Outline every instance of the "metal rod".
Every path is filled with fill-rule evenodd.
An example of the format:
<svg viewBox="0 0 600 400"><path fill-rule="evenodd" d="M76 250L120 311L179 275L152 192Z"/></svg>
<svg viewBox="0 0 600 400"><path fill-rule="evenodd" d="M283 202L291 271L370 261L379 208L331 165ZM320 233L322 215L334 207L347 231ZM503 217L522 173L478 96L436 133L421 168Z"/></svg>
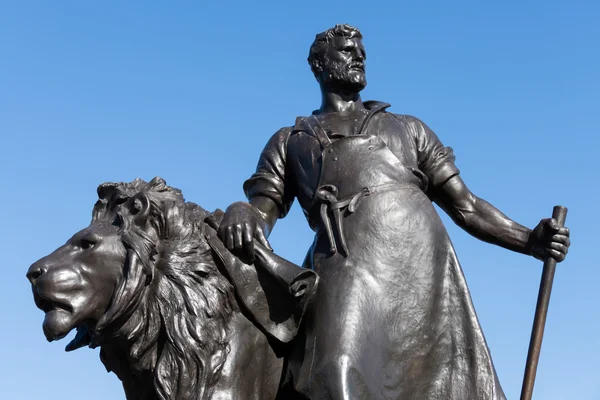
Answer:
<svg viewBox="0 0 600 400"><path fill-rule="evenodd" d="M553 282L556 266L556 262L553 258L549 257L544 263L533 326L528 353L521 395L520 400L531 400L533 392L534 385L544 332L545 325ZM552 218L556 220L559 226L563 228L566 218L567 212L567 208L562 206L554 206Z"/></svg>

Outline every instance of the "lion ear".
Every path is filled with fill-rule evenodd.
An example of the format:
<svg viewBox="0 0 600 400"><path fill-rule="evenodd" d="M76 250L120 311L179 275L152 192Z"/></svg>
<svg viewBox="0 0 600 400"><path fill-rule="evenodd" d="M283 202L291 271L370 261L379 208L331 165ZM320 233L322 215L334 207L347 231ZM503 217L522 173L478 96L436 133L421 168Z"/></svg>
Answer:
<svg viewBox="0 0 600 400"><path fill-rule="evenodd" d="M119 185L116 183L110 182L106 182L101 184L100 184L97 189L98 198L102 200L108 200L113 194L117 189Z"/></svg>
<svg viewBox="0 0 600 400"><path fill-rule="evenodd" d="M118 189L118 184L109 182L105 182L98 186L97 190L98 198L93 210L92 215L92 222L96 221L106 216L110 212L109 207L109 202L111 198Z"/></svg>
<svg viewBox="0 0 600 400"><path fill-rule="evenodd" d="M130 205L130 214L132 215L134 223L139 226L145 226L148 216L150 212L150 201L148 197L145 193L140 192L131 198L129 203Z"/></svg>

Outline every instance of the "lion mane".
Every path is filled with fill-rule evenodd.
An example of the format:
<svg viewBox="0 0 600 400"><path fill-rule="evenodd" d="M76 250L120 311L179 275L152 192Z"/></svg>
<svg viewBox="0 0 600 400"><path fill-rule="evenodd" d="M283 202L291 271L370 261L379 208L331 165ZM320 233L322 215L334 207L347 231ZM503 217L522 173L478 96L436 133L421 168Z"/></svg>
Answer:
<svg viewBox="0 0 600 400"><path fill-rule="evenodd" d="M227 279L220 273L204 234L207 227L205 219L210 214L196 204L185 201L180 191L167 185L160 177L148 182L138 179L130 183L104 183L97 188L99 199L94 207L92 222L105 221L119 226L123 243L128 253L122 280L114 293L109 308L89 335L88 343L91 347L102 346L101 359L108 370L119 374L121 360L116 360L104 350L104 346L117 338L126 342L124 359L136 375L153 374L154 390L159 399L208 398L210 389L219 377L229 351L229 324L233 311L237 309L233 288ZM147 215L142 224L135 221L136 216L128 211L126 205L135 203L140 196L147 200Z"/></svg>

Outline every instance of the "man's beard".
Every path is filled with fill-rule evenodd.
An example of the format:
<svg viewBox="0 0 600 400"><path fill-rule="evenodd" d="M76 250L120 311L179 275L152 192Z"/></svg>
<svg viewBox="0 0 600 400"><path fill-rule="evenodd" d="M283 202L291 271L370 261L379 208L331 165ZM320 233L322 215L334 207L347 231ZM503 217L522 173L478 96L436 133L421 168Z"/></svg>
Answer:
<svg viewBox="0 0 600 400"><path fill-rule="evenodd" d="M355 69L349 70L346 64L331 63L326 68L324 76L324 85L336 91L341 91L353 93L358 93L366 87L367 82L365 73Z"/></svg>

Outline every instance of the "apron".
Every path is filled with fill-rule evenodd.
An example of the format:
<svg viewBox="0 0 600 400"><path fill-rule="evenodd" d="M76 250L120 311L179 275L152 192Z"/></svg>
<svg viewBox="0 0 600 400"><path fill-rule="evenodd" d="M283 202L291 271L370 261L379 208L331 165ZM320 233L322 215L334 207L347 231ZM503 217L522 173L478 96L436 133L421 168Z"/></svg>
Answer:
<svg viewBox="0 0 600 400"><path fill-rule="evenodd" d="M504 399L461 269L444 226L424 190L427 180L422 172L406 167L378 136L368 134L368 121L377 110L373 110L362 125L365 132L331 141L314 116L305 119L305 131L319 139L322 149L321 172L309 217L317 227L315 239L307 257L307 267L314 269L320 277L313 309L306 317L305 336L300 357L291 357L293 384L296 390L311 399L364 399L467 400Z"/></svg>

